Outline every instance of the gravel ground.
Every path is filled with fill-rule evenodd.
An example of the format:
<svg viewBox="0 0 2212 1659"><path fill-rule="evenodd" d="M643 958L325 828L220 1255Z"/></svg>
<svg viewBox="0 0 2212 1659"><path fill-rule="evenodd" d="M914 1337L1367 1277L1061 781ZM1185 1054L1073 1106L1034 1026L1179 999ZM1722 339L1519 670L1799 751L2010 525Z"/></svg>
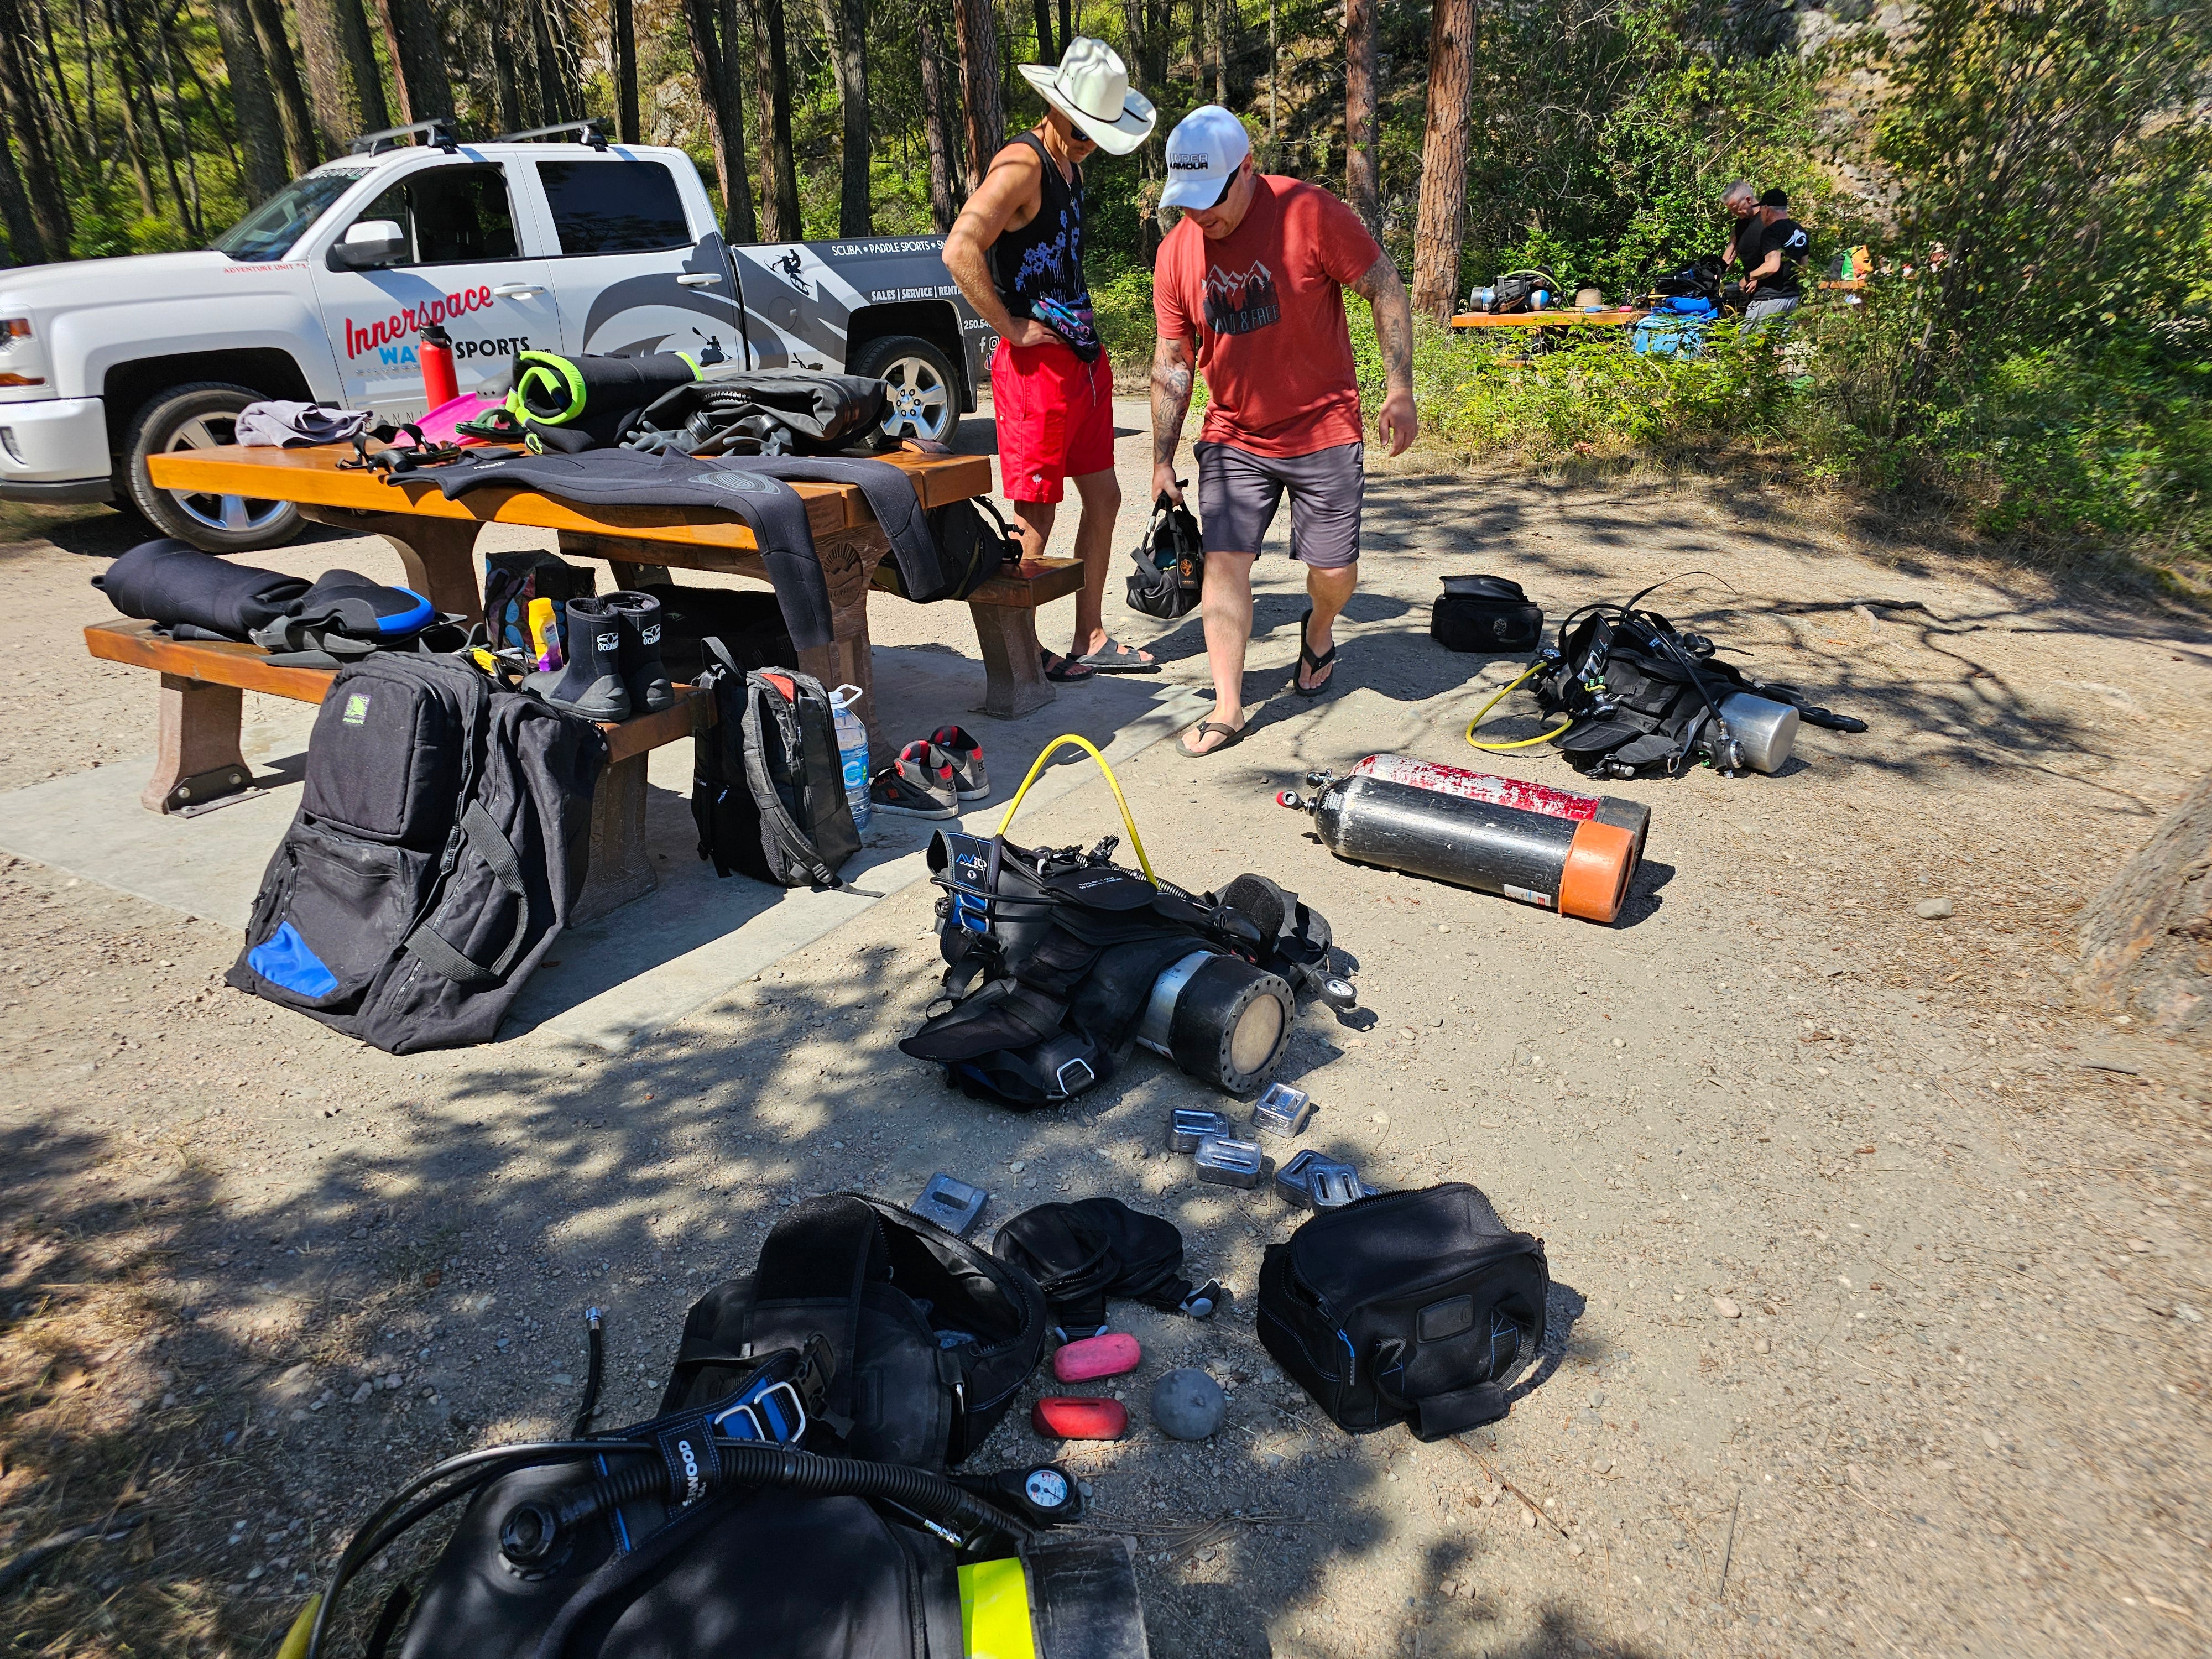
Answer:
<svg viewBox="0 0 2212 1659"><path fill-rule="evenodd" d="M895 1051L933 989L932 892L909 889L619 1059L532 1035L467 1053L393 1059L221 988L234 935L38 866L0 868L0 1561L70 1524L146 1517L9 1590L3 1616L23 1653L258 1653L381 1491L439 1455L565 1426L582 1381L584 1306L609 1310L609 1423L650 1413L690 1302L750 1258L781 1207L839 1187L908 1199L938 1168L994 1188L992 1221L1056 1196L1114 1193L1182 1226L1193 1273L1235 1285L1237 1301L1208 1324L1130 1310L1146 1365L1121 1383L1138 1425L1126 1442L1066 1450L1093 1492L1093 1522L1137 1539L1153 1650L1182 1656L2203 1653L2212 1626L2206 1492L2211 1067L2070 1001L2075 915L2199 773L2212 731L2212 647L2200 621L1889 544L1837 502L1647 477L1577 486L1407 468L1374 479L1364 589L1342 633L1341 693L1316 705L1283 696L1303 601L1281 559L1264 560L1250 696L1270 696L1247 743L1203 764L1157 745L1122 775L1154 863L1193 886L1264 870L1322 909L1357 969L1364 1010L1305 1014L1283 1073L1321 1103L1307 1137L1393 1188L1466 1179L1547 1242L1554 1281L1549 1342L1507 1420L1448 1443L1338 1434L1266 1358L1250 1312L1261 1251L1294 1224L1275 1199L1200 1186L1163 1145L1169 1108L1213 1099L1147 1056L1069 1109L1020 1118L957 1097ZM1784 775L1623 785L1655 811L1647 859L1624 921L1607 929L1332 860L1267 792L1379 747L1465 759L1457 729L1510 667L1443 654L1425 636L1435 575L1460 568L1511 573L1555 612L1691 568L1715 572L1653 602L1875 728L1856 738L1808 730ZM99 519L1 554L18 613L0 674L5 787L150 749L151 678L86 659L75 633L101 608L81 583L128 538ZM1198 1364L1231 1389L1229 1425L1205 1444L1165 1441L1141 1407L1154 1376ZM1057 845L1115 830L1110 796L1094 785L1023 817L1017 838ZM879 638L974 650L956 616L884 606ZM1115 625L1203 680L1196 623L1156 635L1111 600ZM270 562L382 568L368 544L321 543ZM1024 1400L975 1464L1036 1455ZM1499 769L1571 782L1542 749Z"/></svg>

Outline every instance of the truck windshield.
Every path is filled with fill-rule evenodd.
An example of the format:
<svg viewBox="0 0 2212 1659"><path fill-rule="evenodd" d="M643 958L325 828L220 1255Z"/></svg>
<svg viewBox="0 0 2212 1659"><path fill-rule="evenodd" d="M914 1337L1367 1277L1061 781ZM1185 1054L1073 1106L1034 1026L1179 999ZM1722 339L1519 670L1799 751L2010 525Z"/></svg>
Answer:
<svg viewBox="0 0 2212 1659"><path fill-rule="evenodd" d="M370 169L358 168L322 168L288 185L214 241L214 247L237 260L258 262L279 258L293 246L325 210Z"/></svg>

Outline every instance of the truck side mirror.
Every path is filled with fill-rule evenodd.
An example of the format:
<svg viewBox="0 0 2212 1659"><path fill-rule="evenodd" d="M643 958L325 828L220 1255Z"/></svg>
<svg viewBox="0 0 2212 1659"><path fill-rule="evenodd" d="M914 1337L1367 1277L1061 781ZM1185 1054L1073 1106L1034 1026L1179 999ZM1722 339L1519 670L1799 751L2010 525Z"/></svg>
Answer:
<svg viewBox="0 0 2212 1659"><path fill-rule="evenodd" d="M396 222L386 220L365 220L356 222L331 250L330 261L334 269L367 270L388 265L405 256L408 250L406 231Z"/></svg>

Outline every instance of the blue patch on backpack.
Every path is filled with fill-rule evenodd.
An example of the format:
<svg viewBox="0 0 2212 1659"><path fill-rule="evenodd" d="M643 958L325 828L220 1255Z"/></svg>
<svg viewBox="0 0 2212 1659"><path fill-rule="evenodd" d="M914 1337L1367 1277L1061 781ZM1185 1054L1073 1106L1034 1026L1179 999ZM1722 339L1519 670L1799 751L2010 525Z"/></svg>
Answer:
<svg viewBox="0 0 2212 1659"><path fill-rule="evenodd" d="M306 998L320 1000L338 989L338 980L315 955L291 922L286 921L271 938L248 953L247 965L264 980Z"/></svg>

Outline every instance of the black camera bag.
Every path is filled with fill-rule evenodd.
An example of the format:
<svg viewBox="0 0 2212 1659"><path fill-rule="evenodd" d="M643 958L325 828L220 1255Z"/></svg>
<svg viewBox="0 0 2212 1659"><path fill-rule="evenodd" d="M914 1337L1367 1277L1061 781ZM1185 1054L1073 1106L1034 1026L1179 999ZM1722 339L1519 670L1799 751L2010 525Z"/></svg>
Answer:
<svg viewBox="0 0 2212 1659"><path fill-rule="evenodd" d="M1132 609L1162 620L1181 619L1198 606L1202 594L1205 558L1200 526L1186 506L1176 503L1164 491L1158 497L1145 539L1132 553L1135 567L1126 580L1127 602Z"/></svg>
<svg viewBox="0 0 2212 1659"><path fill-rule="evenodd" d="M753 1369L750 1355L806 1345L817 1333L828 1341L836 1364L827 1420L807 1436L807 1449L939 1469L962 1461L989 1435L1040 1362L1048 1325L1044 1296L1029 1274L920 1216L884 1201L848 1191L807 1200L787 1213L764 1240L754 1273L717 1285L690 1309L662 1412L717 1401Z"/></svg>
<svg viewBox="0 0 2212 1659"><path fill-rule="evenodd" d="M1541 1241L1504 1226L1483 1193L1455 1182L1416 1191L1382 1194L1315 1217L1265 1254L1257 1304L1257 1331L1268 1352L1342 1429L1360 1432L1407 1422L1420 1441L1437 1439L1506 1415L1510 1379L1537 1354L1545 1335L1548 1272Z"/></svg>
<svg viewBox="0 0 2212 1659"><path fill-rule="evenodd" d="M1450 652L1493 654L1534 650L1541 643L1545 614L1516 582L1496 575L1472 574L1442 577L1444 591L1432 602L1431 637Z"/></svg>

